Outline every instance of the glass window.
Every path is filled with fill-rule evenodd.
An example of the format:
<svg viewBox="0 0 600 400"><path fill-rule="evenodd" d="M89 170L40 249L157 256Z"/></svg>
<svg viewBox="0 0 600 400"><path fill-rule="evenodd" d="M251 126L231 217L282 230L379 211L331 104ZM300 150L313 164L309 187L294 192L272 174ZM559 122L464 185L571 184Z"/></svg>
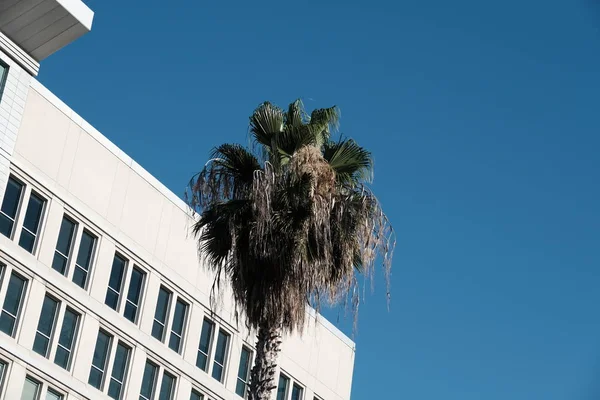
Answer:
<svg viewBox="0 0 600 400"><path fill-rule="evenodd" d="M219 331L215 353L212 374L213 378L219 381L222 381L225 364L226 355L229 338L229 335L222 330Z"/></svg>
<svg viewBox="0 0 600 400"><path fill-rule="evenodd" d="M289 383L289 378L282 374L280 374L277 390L276 400L286 400L287 398L288 389Z"/></svg>
<svg viewBox="0 0 600 400"><path fill-rule="evenodd" d="M163 287L161 287L159 292L152 330L152 336L157 339L161 341L163 340L165 327L169 305L171 298L171 293Z"/></svg>
<svg viewBox="0 0 600 400"><path fill-rule="evenodd" d="M0 99L1 99L7 75L8 75L8 66L0 62Z"/></svg>
<svg viewBox="0 0 600 400"><path fill-rule="evenodd" d="M54 329L59 302L46 294L44 299L33 346L33 350L44 357L47 357L52 334Z"/></svg>
<svg viewBox="0 0 600 400"><path fill-rule="evenodd" d="M147 360L144 370L143 379L141 388L140 393L140 400L153 400L156 387L156 383L158 367L154 364Z"/></svg>
<svg viewBox="0 0 600 400"><path fill-rule="evenodd" d="M135 324L138 312L142 289L144 284L145 276L144 272L137 268L133 268L131 275L128 291L126 305L125 304L124 316L129 320Z"/></svg>
<svg viewBox="0 0 600 400"><path fill-rule="evenodd" d="M236 386L236 394L244 398L246 395L247 386L249 374L250 364L252 356L252 352L247 348L243 346L240 358L240 362L238 370L238 374Z"/></svg>
<svg viewBox="0 0 600 400"><path fill-rule="evenodd" d="M23 224L23 227L19 241L19 245L26 250L31 253L34 249L43 212L45 203L45 200L38 195L32 192L30 196Z"/></svg>
<svg viewBox="0 0 600 400"><path fill-rule="evenodd" d="M23 185L10 176L6 189L0 211L0 233L10 238L13 231L17 213L23 191Z"/></svg>
<svg viewBox="0 0 600 400"><path fill-rule="evenodd" d="M80 314L67 307L64 316L57 347L54 362L58 365L65 369L69 369L72 352L74 346L76 333L79 324Z"/></svg>
<svg viewBox="0 0 600 400"><path fill-rule="evenodd" d="M120 343L119 343L116 350L115 359L113 365L112 373L108 391L108 396L116 400L121 400L122 392L123 387L130 355L130 348Z"/></svg>
<svg viewBox="0 0 600 400"><path fill-rule="evenodd" d="M27 377L24 384L22 393L21 400L38 400L39 398L41 384L29 377Z"/></svg>
<svg viewBox="0 0 600 400"><path fill-rule="evenodd" d="M123 276L125 271L127 261L123 258L115 254L113 262L107 291L105 300L105 304L117 311L118 304L122 287Z"/></svg>
<svg viewBox="0 0 600 400"><path fill-rule="evenodd" d="M195 390L192 390L190 398L190 400L204 400L204 395L199 392Z"/></svg>
<svg viewBox="0 0 600 400"><path fill-rule="evenodd" d="M208 361L213 332L214 330L214 324L206 319L204 319L201 334L196 364L198 368L206 371L208 365Z"/></svg>
<svg viewBox="0 0 600 400"><path fill-rule="evenodd" d="M98 334L97 340L95 348L88 383L94 387L101 390L103 382L106 365L111 341L112 337L100 330Z"/></svg>
<svg viewBox="0 0 600 400"><path fill-rule="evenodd" d="M302 400L303 394L303 388L297 384L295 382L293 385L292 391L291 400Z"/></svg>
<svg viewBox="0 0 600 400"><path fill-rule="evenodd" d="M5 298L2 312L0 316L0 331L12 336L14 333L26 286L27 280L12 272L8 285L6 296Z"/></svg>
<svg viewBox="0 0 600 400"><path fill-rule="evenodd" d="M159 400L172 400L173 398L175 386L175 377L167 372L164 372L162 379L159 396Z"/></svg>
<svg viewBox="0 0 600 400"><path fill-rule="evenodd" d="M51 389L48 389L47 392L46 396L46 400L63 400L63 395Z"/></svg>
<svg viewBox="0 0 600 400"><path fill-rule="evenodd" d="M93 255L97 238L86 230L84 230L82 234L77 257L72 280L76 284L82 288L85 288L88 278L89 272L93 257Z"/></svg>
<svg viewBox="0 0 600 400"><path fill-rule="evenodd" d="M4 384L4 380L6 372L8 366L6 362L0 360L0 393L2 389Z"/></svg>
<svg viewBox="0 0 600 400"><path fill-rule="evenodd" d="M169 342L169 347L176 352L180 351L184 327L188 308L188 304L178 299L176 303L171 330L171 334Z"/></svg>
<svg viewBox="0 0 600 400"><path fill-rule="evenodd" d="M52 268L64 275L66 271L71 251L71 248L76 226L74 222L65 216L64 216L62 221L52 264Z"/></svg>

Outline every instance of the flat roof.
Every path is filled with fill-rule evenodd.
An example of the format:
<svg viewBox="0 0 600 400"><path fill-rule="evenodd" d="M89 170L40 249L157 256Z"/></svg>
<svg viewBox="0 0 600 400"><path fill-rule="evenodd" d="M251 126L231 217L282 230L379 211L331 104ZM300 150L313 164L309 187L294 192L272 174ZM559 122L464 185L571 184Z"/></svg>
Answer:
<svg viewBox="0 0 600 400"><path fill-rule="evenodd" d="M72 42L91 30L94 13L80 0L0 0L0 31L36 61L40 61Z"/></svg>

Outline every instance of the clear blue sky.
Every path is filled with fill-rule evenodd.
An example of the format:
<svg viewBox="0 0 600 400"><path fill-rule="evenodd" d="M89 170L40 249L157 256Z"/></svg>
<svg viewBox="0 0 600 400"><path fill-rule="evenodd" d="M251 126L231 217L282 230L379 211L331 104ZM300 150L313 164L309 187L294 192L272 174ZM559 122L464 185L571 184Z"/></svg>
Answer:
<svg viewBox="0 0 600 400"><path fill-rule="evenodd" d="M190 175L202 167L210 148L224 141L246 143L247 118L256 105L267 99L284 105L301 96L308 108L339 105L342 111L342 131L373 151L376 162L375 189L398 232L399 243L394 264L391 311L387 313L382 282L360 311L353 399L584 400L600 399L600 136L600 0L508 0L500 2L467 0L274 2L270 1L86 1L96 12L93 32L42 63L41 81L179 195Z"/></svg>

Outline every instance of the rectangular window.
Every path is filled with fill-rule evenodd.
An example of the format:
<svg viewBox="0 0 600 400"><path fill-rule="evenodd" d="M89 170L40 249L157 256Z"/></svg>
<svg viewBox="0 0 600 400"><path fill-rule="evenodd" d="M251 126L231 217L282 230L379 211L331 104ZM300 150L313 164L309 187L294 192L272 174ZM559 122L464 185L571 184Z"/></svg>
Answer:
<svg viewBox="0 0 600 400"><path fill-rule="evenodd" d="M172 293L167 290L162 286L159 291L152 330L152 336L157 339L163 341L165 328L169 307L171 300Z"/></svg>
<svg viewBox="0 0 600 400"><path fill-rule="evenodd" d="M175 310L171 327L171 334L169 342L169 347L176 352L180 352L183 336L183 332L188 310L189 305L178 299L175 306Z"/></svg>
<svg viewBox="0 0 600 400"><path fill-rule="evenodd" d="M192 389L191 393L190 400L204 400L204 395L197 391Z"/></svg>
<svg viewBox="0 0 600 400"><path fill-rule="evenodd" d="M33 253L38 233L46 201L34 192L32 192L30 196L19 241L19 245L30 253Z"/></svg>
<svg viewBox="0 0 600 400"><path fill-rule="evenodd" d="M113 366L111 378L108 391L108 396L115 400L120 400L122 396L122 391L125 379L127 368L129 361L131 349L121 343L119 343L116 350Z"/></svg>
<svg viewBox="0 0 600 400"><path fill-rule="evenodd" d="M287 398L289 382L289 378L282 374L280 374L277 390L276 400L286 400Z"/></svg>
<svg viewBox="0 0 600 400"><path fill-rule="evenodd" d="M123 278L125 271L127 261L123 258L115 254L113 262L107 291L105 300L105 304L117 311L117 309L122 288Z"/></svg>
<svg viewBox="0 0 600 400"><path fill-rule="evenodd" d="M26 288L27 281L23 278L13 272L10 277L2 311L0 315L0 331L1 331L13 337L15 331Z"/></svg>
<svg viewBox="0 0 600 400"><path fill-rule="evenodd" d="M303 388L297 384L295 382L293 385L292 391L291 400L302 400L303 396Z"/></svg>
<svg viewBox="0 0 600 400"><path fill-rule="evenodd" d="M85 289L87 283L89 272L93 257L93 255L97 238L84 229L81 239L72 280L77 285Z"/></svg>
<svg viewBox="0 0 600 400"><path fill-rule="evenodd" d="M52 268L64 275L67 271L68 262L70 257L71 249L76 227L78 225L64 215L61 225L52 264Z"/></svg>
<svg viewBox="0 0 600 400"><path fill-rule="evenodd" d="M2 97L2 95L6 80L8 73L8 66L0 62L0 100Z"/></svg>
<svg viewBox="0 0 600 400"><path fill-rule="evenodd" d="M1 360L0 361L0 394L4 386L4 381L6 372L8 367L7 363Z"/></svg>
<svg viewBox="0 0 600 400"><path fill-rule="evenodd" d="M21 396L21 400L39 400L41 386L40 382L37 381L29 377L27 377L24 384Z"/></svg>
<svg viewBox="0 0 600 400"><path fill-rule="evenodd" d="M229 339L229 335L222 330L219 331L215 353L212 374L213 378L221 382L222 380L225 367L225 363L227 350Z"/></svg>
<svg viewBox="0 0 600 400"><path fill-rule="evenodd" d="M153 400L156 388L156 383L158 368L157 366L149 361L147 361L144 370L142 384L140 392L140 400Z"/></svg>
<svg viewBox="0 0 600 400"><path fill-rule="evenodd" d="M238 370L238 374L236 386L236 394L242 397L246 396L248 380L249 376L252 353L249 349L244 346L241 351L240 362Z"/></svg>
<svg viewBox="0 0 600 400"><path fill-rule="evenodd" d="M102 390L107 361L111 344L112 337L100 330L98 334L91 367L88 383L97 389Z"/></svg>
<svg viewBox="0 0 600 400"><path fill-rule="evenodd" d="M130 322L136 323L141 295L144 284L145 278L145 273L138 268L134 267L131 274L126 302L124 311L124 315Z"/></svg>
<svg viewBox="0 0 600 400"><path fill-rule="evenodd" d="M72 356L73 347L74 347L76 333L79 325L80 314L67 307L63 318L62 327L59 336L54 362L58 365L65 369L69 369Z"/></svg>
<svg viewBox="0 0 600 400"><path fill-rule="evenodd" d="M48 352L51 339L55 326L59 302L50 296L46 295L44 299L40 316L33 346L33 350L44 357L48 357Z"/></svg>
<svg viewBox="0 0 600 400"><path fill-rule="evenodd" d="M0 209L0 233L10 238L12 237L14 227L16 218L24 188L23 184L10 177L8 181L1 208Z"/></svg>
<svg viewBox="0 0 600 400"><path fill-rule="evenodd" d="M172 375L167 372L164 372L162 379L159 396L159 400L172 400L174 395L175 386L176 378Z"/></svg>
<svg viewBox="0 0 600 400"><path fill-rule="evenodd" d="M202 328L201 332L201 336L199 344L196 366L202 370L207 371L208 362L210 350L214 328L214 324L206 319L204 319Z"/></svg>
<svg viewBox="0 0 600 400"><path fill-rule="evenodd" d="M63 395L51 389L48 389L47 392L46 396L46 400L63 400Z"/></svg>

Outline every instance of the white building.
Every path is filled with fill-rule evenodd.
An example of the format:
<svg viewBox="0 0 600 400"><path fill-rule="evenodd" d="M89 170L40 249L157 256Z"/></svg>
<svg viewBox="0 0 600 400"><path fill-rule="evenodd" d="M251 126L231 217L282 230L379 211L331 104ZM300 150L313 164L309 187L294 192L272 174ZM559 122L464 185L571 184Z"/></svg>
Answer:
<svg viewBox="0 0 600 400"><path fill-rule="evenodd" d="M0 376L0 398L9 400L56 399L241 399L248 380L248 363L252 363L254 337L235 322L229 296L224 295L223 304L215 316L210 312L208 299L212 277L198 262L195 241L186 234L189 223L186 206L182 201L35 79L40 61L92 29L93 12L79 0L0 0ZM354 343L321 317L312 320L304 335L285 338L280 360L279 389L273 398L285 400L349 400L354 359Z"/></svg>

